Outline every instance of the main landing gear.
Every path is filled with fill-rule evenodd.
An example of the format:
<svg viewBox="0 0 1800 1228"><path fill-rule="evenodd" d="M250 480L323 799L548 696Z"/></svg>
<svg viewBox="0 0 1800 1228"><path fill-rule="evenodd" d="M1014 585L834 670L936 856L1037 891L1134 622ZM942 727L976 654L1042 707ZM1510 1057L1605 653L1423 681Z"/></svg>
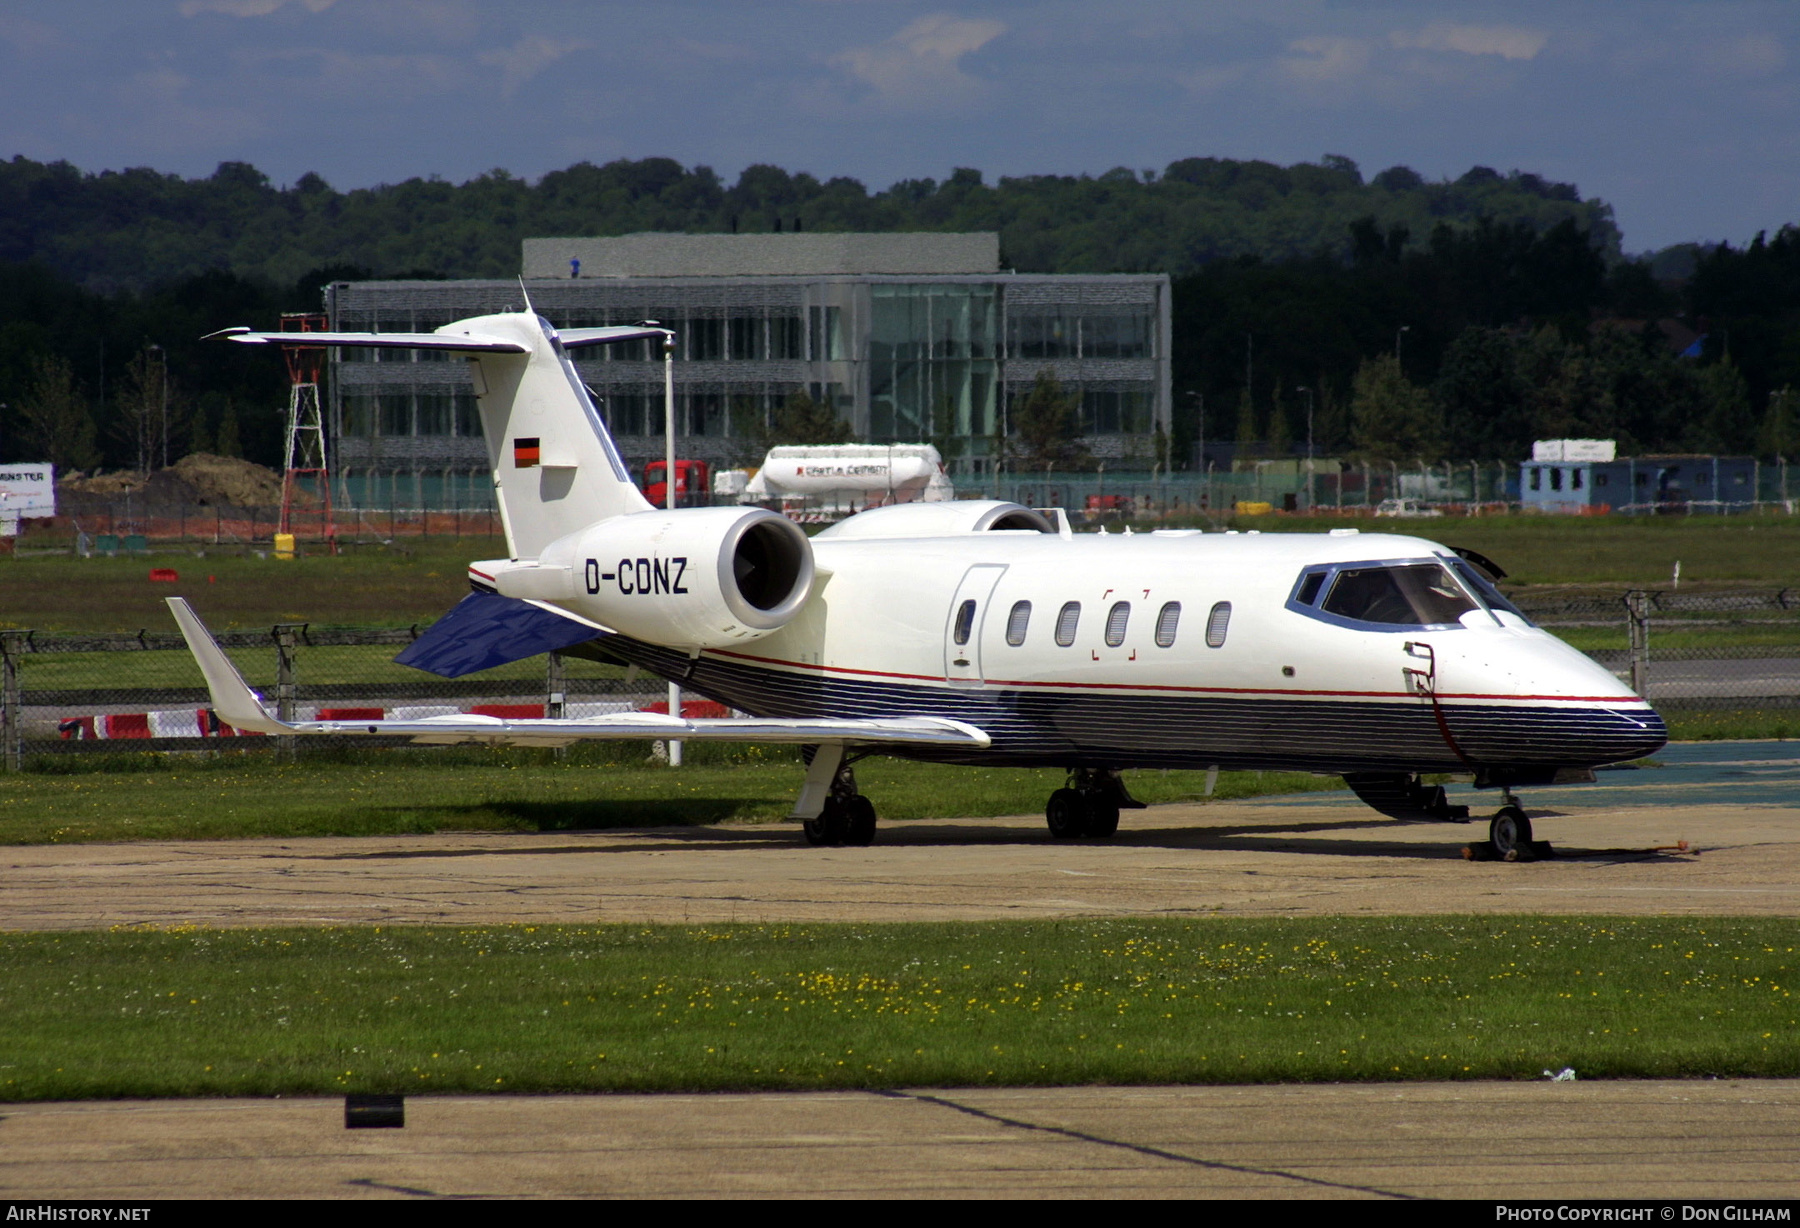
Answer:
<svg viewBox="0 0 1800 1228"><path fill-rule="evenodd" d="M1046 817L1051 836L1061 839L1084 837L1105 838L1113 836L1118 828L1121 809L1142 809L1145 805L1130 796L1119 773L1112 769L1070 769L1067 786L1052 793L1046 805Z"/></svg>
<svg viewBox="0 0 1800 1228"><path fill-rule="evenodd" d="M804 836L810 846L850 846L863 847L872 844L877 829L877 815L872 803L857 791L853 770L847 762L836 770L822 809L816 818L806 819L803 825Z"/></svg>

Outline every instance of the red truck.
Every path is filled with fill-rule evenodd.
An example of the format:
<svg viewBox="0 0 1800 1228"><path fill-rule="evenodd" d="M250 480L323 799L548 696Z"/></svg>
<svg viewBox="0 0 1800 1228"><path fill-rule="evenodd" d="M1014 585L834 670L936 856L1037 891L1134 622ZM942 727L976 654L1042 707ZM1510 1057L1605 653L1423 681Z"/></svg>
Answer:
<svg viewBox="0 0 1800 1228"><path fill-rule="evenodd" d="M675 493L677 506L702 506L706 504L710 488L710 468L707 462L699 460L677 459L675 463L676 472ZM656 459L645 466L643 481L644 494L651 503L660 509L666 505L666 461Z"/></svg>

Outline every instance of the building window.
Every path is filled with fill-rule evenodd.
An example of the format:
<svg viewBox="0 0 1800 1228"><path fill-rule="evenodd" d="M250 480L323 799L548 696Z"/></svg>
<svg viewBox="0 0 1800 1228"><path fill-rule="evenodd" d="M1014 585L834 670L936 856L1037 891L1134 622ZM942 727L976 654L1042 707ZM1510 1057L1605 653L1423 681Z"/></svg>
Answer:
<svg viewBox="0 0 1800 1228"><path fill-rule="evenodd" d="M1542 470L1537 467L1533 467L1528 470L1530 490L1537 491L1541 489L1541 484Z"/></svg>
<svg viewBox="0 0 1800 1228"><path fill-rule="evenodd" d="M1583 477L1584 471L1580 469L1570 469L1571 490L1581 490L1583 487Z"/></svg>
<svg viewBox="0 0 1800 1228"><path fill-rule="evenodd" d="M1552 491L1561 491L1563 488L1563 469L1554 467L1550 469L1550 487Z"/></svg>
<svg viewBox="0 0 1800 1228"><path fill-rule="evenodd" d="M745 318L739 317L728 320L729 348L729 359L737 361L752 361L762 358L762 338L765 321L759 317Z"/></svg>

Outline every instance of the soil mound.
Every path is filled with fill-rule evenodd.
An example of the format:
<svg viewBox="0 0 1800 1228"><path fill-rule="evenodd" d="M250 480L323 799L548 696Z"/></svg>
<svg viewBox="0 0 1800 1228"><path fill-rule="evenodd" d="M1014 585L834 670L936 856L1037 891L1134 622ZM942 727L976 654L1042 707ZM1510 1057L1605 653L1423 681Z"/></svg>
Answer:
<svg viewBox="0 0 1800 1228"><path fill-rule="evenodd" d="M183 458L171 467L172 474L195 490L198 502L209 505L224 504L243 507L272 506L281 504L282 478L275 471L240 458L224 457L206 453L193 453ZM310 497L296 491L296 504L313 505Z"/></svg>
<svg viewBox="0 0 1800 1228"><path fill-rule="evenodd" d="M205 506L270 507L281 504L282 478L277 472L244 459L194 452L166 469L147 474L128 470L85 476L76 471L59 480L59 490L68 494L82 494L110 499L134 496L155 503L191 503ZM319 505L316 497L303 490L295 491L294 506L311 508Z"/></svg>

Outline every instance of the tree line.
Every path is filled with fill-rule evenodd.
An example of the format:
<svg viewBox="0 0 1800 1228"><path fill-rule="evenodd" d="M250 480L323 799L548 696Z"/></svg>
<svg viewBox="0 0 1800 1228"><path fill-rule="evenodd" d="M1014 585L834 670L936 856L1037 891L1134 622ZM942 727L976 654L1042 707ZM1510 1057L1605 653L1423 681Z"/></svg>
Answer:
<svg viewBox="0 0 1800 1228"><path fill-rule="evenodd" d="M1616 438L1627 451L1701 450L1792 456L1800 441L1800 230L1784 226L1773 238L1626 260L1606 206L1531 175L1475 170L1453 182L1429 183L1402 167L1363 181L1353 163L1329 157L1314 166L1188 158L1159 172L1009 179L989 188L973 170L869 193L862 185L753 166L729 189L708 171L659 159L570 168L532 184L495 173L459 187L428 181L340 194L318 180L276 190L253 168L227 165L207 181L136 171L90 177L62 164L0 163L0 460L51 459L64 468L145 467L195 449L278 463L286 388L280 364L248 347L199 344L198 337L228 323L273 328L281 312L318 310L320 286L337 279L511 274L522 235L803 225L815 229L999 229L1010 266L1039 271L1171 271L1175 430L1158 448L1178 468L1194 463L1199 435L1265 454L1354 455L1374 460L1520 459L1533 438L1580 434ZM346 252L368 263L331 263Z"/></svg>

